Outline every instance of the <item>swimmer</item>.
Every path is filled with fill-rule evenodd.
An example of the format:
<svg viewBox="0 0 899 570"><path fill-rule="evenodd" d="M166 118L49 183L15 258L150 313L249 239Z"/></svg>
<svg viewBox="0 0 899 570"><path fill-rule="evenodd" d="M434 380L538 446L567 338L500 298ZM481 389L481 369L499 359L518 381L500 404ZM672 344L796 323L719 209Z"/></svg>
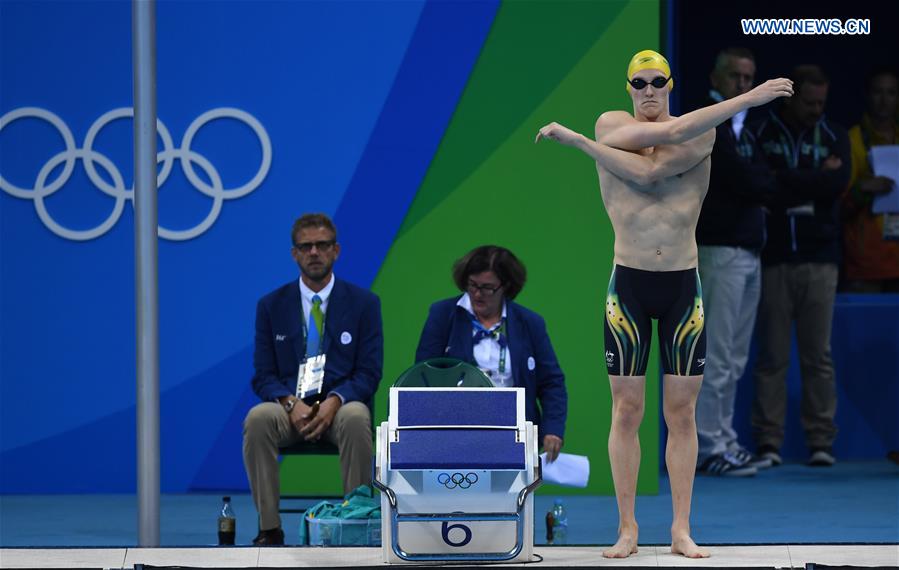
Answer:
<svg viewBox="0 0 899 570"><path fill-rule="evenodd" d="M676 118L669 114L668 97L675 84L665 57L647 49L634 55L627 68L627 89L633 102L633 116L624 111L604 112L595 123L595 141L554 122L540 128L535 141L546 138L580 150L595 160L602 198L615 232L614 261L606 302L605 351L613 401L609 451L619 513L618 541L602 555L609 558L624 558L638 551L638 528L634 511L640 452L638 429L644 413L645 374L652 332L651 319L659 319L659 336L663 365L663 409L668 432L666 459L673 501L672 552L690 558L707 558L710 552L697 546L691 537L689 522L697 449L695 407L705 360L705 331L695 232L700 209L708 187L715 127L740 111L792 95L792 83L787 79L773 79L744 94Z"/></svg>

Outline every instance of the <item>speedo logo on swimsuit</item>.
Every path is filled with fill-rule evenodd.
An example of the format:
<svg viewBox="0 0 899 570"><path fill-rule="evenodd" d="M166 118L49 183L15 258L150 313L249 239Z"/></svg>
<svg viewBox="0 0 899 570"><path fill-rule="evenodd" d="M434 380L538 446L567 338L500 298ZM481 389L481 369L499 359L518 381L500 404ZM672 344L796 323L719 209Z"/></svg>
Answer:
<svg viewBox="0 0 899 570"><path fill-rule="evenodd" d="M697 367L702 367L705 365L706 359L704 358L700 358L698 359L697 360Z"/></svg>
<svg viewBox="0 0 899 570"><path fill-rule="evenodd" d="M605 354L606 358L607 366L612 367L610 366L614 366L615 354L611 351L607 350Z"/></svg>

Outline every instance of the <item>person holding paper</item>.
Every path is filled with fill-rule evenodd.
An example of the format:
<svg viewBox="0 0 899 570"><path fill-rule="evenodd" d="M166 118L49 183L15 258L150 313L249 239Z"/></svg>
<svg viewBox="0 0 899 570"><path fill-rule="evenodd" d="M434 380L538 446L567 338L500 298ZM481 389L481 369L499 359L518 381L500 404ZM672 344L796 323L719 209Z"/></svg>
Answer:
<svg viewBox="0 0 899 570"><path fill-rule="evenodd" d="M526 268L510 250L499 246L485 245L473 249L455 263L452 273L454 282L462 294L432 304L414 357L417 362L444 356L473 363L484 371L498 387L525 387L525 418L538 426L542 446L550 462L555 460L562 448L567 411L567 394L564 375L559 365L542 316L512 301L525 286Z"/></svg>
<svg viewBox="0 0 899 570"><path fill-rule="evenodd" d="M839 198L848 185L850 161L848 137L844 130L827 120L824 115L829 83L825 73L816 65L800 65L791 72L795 95L769 114L756 128L756 137L768 164L776 173L777 193L768 201L770 212L767 221L767 242L762 252L762 291L758 314L759 352L755 372L755 397L752 414L752 426L759 456L771 460L774 465L782 463L780 448L783 442L787 400L786 376L790 361L791 335L795 321L802 381L802 423L809 452L808 464L818 466L833 465L832 445L837 429L835 423L836 393L833 363L831 357L831 326L838 275L840 228L838 216Z"/></svg>
<svg viewBox="0 0 899 570"><path fill-rule="evenodd" d="M278 511L279 487L278 449L302 441L317 441L323 437L338 447L345 493L371 482L372 439L370 405L382 375L383 339L380 300L372 293L334 276L333 266L340 253L336 227L325 214L306 214L296 220L291 231L292 245L291 254L300 271L300 277L264 296L257 305L255 339L253 389L262 401L251 409L244 422L243 456L253 497L259 516L259 535L252 541L256 546L284 544L284 536Z"/></svg>
<svg viewBox="0 0 899 570"><path fill-rule="evenodd" d="M899 292L899 212L874 214L872 208L875 197L896 190L896 180L883 176L875 176L868 156L873 147L899 144L899 118L896 113L899 102L899 77L895 70L881 69L869 74L866 83L866 110L860 122L849 130L852 174L849 190L843 195L842 204L844 259L844 281L841 290L860 293Z"/></svg>

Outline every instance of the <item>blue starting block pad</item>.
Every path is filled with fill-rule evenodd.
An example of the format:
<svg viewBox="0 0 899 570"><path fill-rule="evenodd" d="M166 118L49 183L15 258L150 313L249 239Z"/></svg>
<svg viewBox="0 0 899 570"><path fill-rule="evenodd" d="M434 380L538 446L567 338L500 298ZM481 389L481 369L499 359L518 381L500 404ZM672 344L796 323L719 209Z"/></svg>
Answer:
<svg viewBox="0 0 899 570"><path fill-rule="evenodd" d="M398 428L421 427L450 427L473 426L505 428L518 428L517 394L509 391L466 389L452 390L446 389L405 389L397 392L396 408L397 412L396 424Z"/></svg>
<svg viewBox="0 0 899 570"><path fill-rule="evenodd" d="M516 432L509 430L479 429L411 429L402 431L399 441L390 443L390 468L397 470L457 469L522 470L526 468L524 443L516 440Z"/></svg>

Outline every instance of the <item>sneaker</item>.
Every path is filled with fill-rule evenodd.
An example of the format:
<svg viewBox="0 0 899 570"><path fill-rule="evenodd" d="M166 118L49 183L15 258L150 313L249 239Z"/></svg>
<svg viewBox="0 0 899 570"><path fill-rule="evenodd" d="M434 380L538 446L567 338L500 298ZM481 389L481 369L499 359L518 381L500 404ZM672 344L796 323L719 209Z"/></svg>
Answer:
<svg viewBox="0 0 899 570"><path fill-rule="evenodd" d="M733 454L726 452L726 453L714 455L710 457L701 464L697 471L698 473L712 476L735 477L742 477L753 476L758 472L757 468L739 462Z"/></svg>
<svg viewBox="0 0 899 570"><path fill-rule="evenodd" d="M771 461L771 466L777 466L782 465L783 461L777 449L773 446L763 445L758 448L757 456L763 459L767 459Z"/></svg>
<svg viewBox="0 0 899 570"><path fill-rule="evenodd" d="M731 452L737 460L745 465L746 465L760 469L764 469L772 467L773 461L771 457L761 457L754 454L742 447L741 446Z"/></svg>
<svg viewBox="0 0 899 570"><path fill-rule="evenodd" d="M810 456L807 462L808 466L828 467L833 466L835 462L835 457L833 456L831 448L813 448Z"/></svg>

